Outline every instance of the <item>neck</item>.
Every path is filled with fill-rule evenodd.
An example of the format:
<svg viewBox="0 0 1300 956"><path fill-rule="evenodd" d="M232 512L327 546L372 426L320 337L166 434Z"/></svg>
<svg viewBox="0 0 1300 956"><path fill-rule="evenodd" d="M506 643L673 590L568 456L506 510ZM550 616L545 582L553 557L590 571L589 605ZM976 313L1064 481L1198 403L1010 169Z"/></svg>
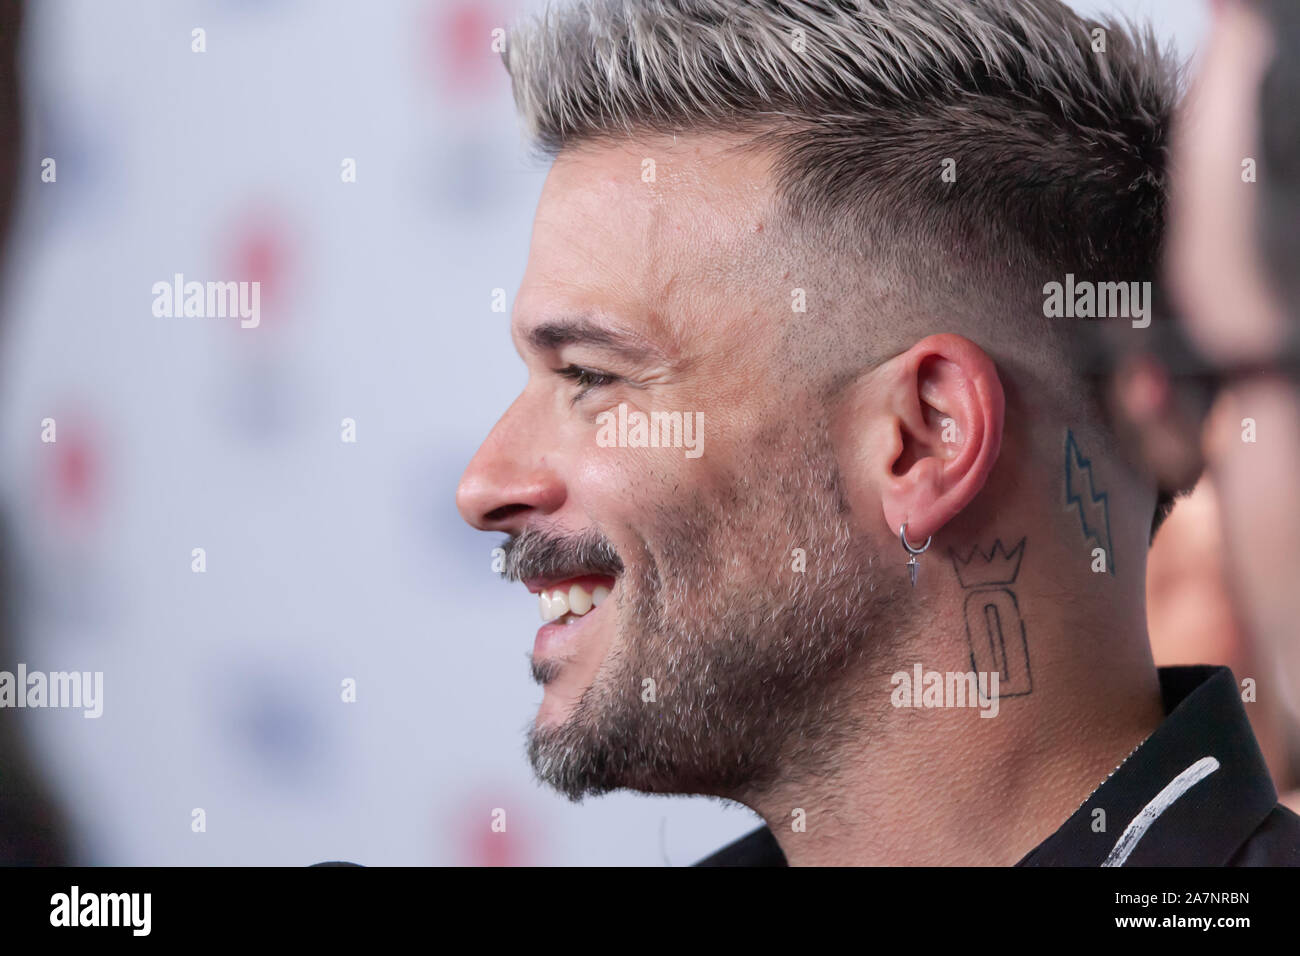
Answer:
<svg viewBox="0 0 1300 956"><path fill-rule="evenodd" d="M1148 643L1141 594L1118 600L1118 589L1134 586L1112 577L1066 582L1026 571L1010 582L976 571L964 583L949 569L948 579L932 579L929 593L918 582L914 616L927 622L924 630L898 640L852 676L840 723L861 730L840 734L831 761L819 753L816 772L792 749L777 785L743 800L766 820L791 865L1012 865L1054 832L1164 719L1159 686ZM997 699L968 698L961 707L965 682L946 676L972 671L972 657L990 695L994 687L986 671L999 670ZM990 656L997 645L1007 648L1000 663ZM922 688L913 687L917 664L923 675ZM942 685L929 672L944 674Z"/></svg>

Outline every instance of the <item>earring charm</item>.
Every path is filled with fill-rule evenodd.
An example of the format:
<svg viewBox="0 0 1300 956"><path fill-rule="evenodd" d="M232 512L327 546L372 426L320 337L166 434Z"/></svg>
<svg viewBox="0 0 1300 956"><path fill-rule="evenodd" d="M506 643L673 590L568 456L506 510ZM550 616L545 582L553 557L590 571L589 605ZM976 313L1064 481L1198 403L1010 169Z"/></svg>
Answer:
<svg viewBox="0 0 1300 956"><path fill-rule="evenodd" d="M908 541L906 535L907 522L900 527L900 541L911 557L907 563L912 588L915 588L918 570L917 556L925 552L931 544L932 536L927 537L925 543L918 548L911 545Z"/></svg>

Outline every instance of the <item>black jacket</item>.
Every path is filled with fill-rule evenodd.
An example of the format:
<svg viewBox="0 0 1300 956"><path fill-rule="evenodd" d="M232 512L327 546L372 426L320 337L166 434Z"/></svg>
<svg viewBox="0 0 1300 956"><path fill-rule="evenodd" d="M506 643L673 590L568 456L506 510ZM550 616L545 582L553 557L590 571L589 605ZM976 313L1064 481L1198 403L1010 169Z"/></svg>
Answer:
<svg viewBox="0 0 1300 956"><path fill-rule="evenodd" d="M1161 667L1159 674L1167 718L1056 832L1027 854L1016 866L1300 866L1300 817L1277 802L1277 794L1245 712L1237 682L1228 667ZM699 866L785 866L786 859L768 827L761 827L695 864ZM1105 809L1106 830L1093 832L1094 809Z"/></svg>

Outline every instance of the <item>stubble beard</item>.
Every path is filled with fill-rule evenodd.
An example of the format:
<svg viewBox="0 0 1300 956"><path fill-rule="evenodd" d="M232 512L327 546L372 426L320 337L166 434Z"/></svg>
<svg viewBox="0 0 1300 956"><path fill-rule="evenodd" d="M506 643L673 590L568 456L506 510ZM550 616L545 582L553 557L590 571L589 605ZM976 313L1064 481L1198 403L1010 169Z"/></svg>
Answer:
<svg viewBox="0 0 1300 956"><path fill-rule="evenodd" d="M896 584L884 586L873 549L851 527L836 462L824 429L787 429L755 459L772 465L762 473L735 473L723 492L701 493L660 505L645 526L656 530L637 555L624 555L614 646L566 721L529 730L527 753L537 777L574 801L619 789L665 794L707 794L752 805L765 793L799 779L832 775L841 750L866 732L853 698L862 694L853 678L869 671L871 659L894 642L887 624L900 599ZM806 571L793 570L795 548L806 551Z"/></svg>

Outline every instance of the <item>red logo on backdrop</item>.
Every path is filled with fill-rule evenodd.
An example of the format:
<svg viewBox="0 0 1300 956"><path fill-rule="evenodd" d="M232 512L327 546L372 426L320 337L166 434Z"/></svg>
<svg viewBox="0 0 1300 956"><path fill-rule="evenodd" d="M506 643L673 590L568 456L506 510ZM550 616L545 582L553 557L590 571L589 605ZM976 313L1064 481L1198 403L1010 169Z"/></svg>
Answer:
<svg viewBox="0 0 1300 956"><path fill-rule="evenodd" d="M526 836L532 829L531 822L524 816L523 801L515 799L505 799L505 791L499 791L494 797L486 795L468 802L461 830L465 836L462 842L463 865L488 867L523 866L533 865L532 841Z"/></svg>
<svg viewBox="0 0 1300 956"><path fill-rule="evenodd" d="M93 436L98 432L83 413L63 411L52 416L52 426L40 424L43 436L52 427L54 441L47 444L39 484L43 498L54 519L65 533L88 532L99 511L102 468L100 455Z"/></svg>
<svg viewBox="0 0 1300 956"><path fill-rule="evenodd" d="M86 437L78 435L65 437L58 444L59 450L56 456L55 475L56 497L63 510L85 513L90 511L93 503L94 480L96 472L94 454Z"/></svg>
<svg viewBox="0 0 1300 956"><path fill-rule="evenodd" d="M247 214L233 228L229 244L228 265L225 270L228 280L260 282L260 327L281 325L287 310L286 304L289 297L289 279L295 249L284 216L264 210Z"/></svg>
<svg viewBox="0 0 1300 956"><path fill-rule="evenodd" d="M492 48L492 29L506 27L507 21L496 4L472 0L459 0L451 4L439 3L427 13L428 56L434 72L444 92L462 95L483 93L504 76L499 56Z"/></svg>

